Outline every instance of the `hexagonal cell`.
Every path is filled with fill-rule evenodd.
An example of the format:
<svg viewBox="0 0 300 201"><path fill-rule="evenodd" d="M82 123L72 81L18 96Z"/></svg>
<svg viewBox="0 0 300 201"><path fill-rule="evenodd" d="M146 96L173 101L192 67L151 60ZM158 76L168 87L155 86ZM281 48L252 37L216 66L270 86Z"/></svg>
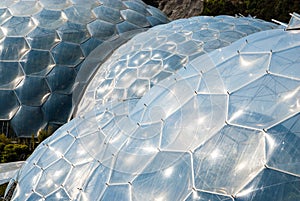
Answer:
<svg viewBox="0 0 300 201"><path fill-rule="evenodd" d="M277 76L273 75L266 74L266 75L256 80L234 92L229 96L229 100L228 121L237 124L251 127L261 129L267 128L273 125L279 121L292 115L298 112L299 104L300 93L299 89L300 81Z"/></svg>
<svg viewBox="0 0 300 201"><path fill-rule="evenodd" d="M11 90L0 90L0 119L3 120L10 120L14 115L17 111L20 105L15 93Z"/></svg>
<svg viewBox="0 0 300 201"><path fill-rule="evenodd" d="M222 22L219 22L215 23L210 23L208 26L209 28L219 30L233 30L233 29L235 25L232 23L233 24L229 23Z"/></svg>
<svg viewBox="0 0 300 201"><path fill-rule="evenodd" d="M21 59L30 49L30 48L26 41L23 37L6 37L5 39L0 42L0 60L9 61L17 61Z"/></svg>
<svg viewBox="0 0 300 201"><path fill-rule="evenodd" d="M88 31L85 25L77 24L69 22L67 22L61 27L57 30L57 32L59 35L62 41L77 43L79 43L79 44L90 38L89 32Z"/></svg>
<svg viewBox="0 0 300 201"><path fill-rule="evenodd" d="M18 62L0 62L0 89L13 89L20 83L23 78L24 80L24 74L20 65Z"/></svg>
<svg viewBox="0 0 300 201"><path fill-rule="evenodd" d="M89 31L92 36L97 38L101 40L106 40L113 37L116 33L116 29L115 25L108 22L107 22L100 20L96 20L87 25Z"/></svg>
<svg viewBox="0 0 300 201"><path fill-rule="evenodd" d="M137 12L132 10L127 9L125 10L121 10L120 13L121 11L121 16L127 21L140 27L149 27L150 25L145 16Z"/></svg>
<svg viewBox="0 0 300 201"><path fill-rule="evenodd" d="M87 56L97 47L101 44L102 44L103 41L99 40L95 38L91 38L89 39L82 44L81 45L82 50L85 56Z"/></svg>
<svg viewBox="0 0 300 201"><path fill-rule="evenodd" d="M289 200L293 201L300 200L299 188L300 184L300 180L299 176L291 175L281 172L269 169L265 169L259 173L256 177L245 186L240 191L235 197L235 201L248 201L261 200L263 201L272 200L283 201Z"/></svg>
<svg viewBox="0 0 300 201"><path fill-rule="evenodd" d="M9 18L11 18L12 15L11 14L7 8L5 7L6 8L1 8L0 11L0 24L2 24L6 22ZM1 1L0 3L1 5Z"/></svg>
<svg viewBox="0 0 300 201"><path fill-rule="evenodd" d="M10 10L14 16L30 16L35 14L39 12L43 9L39 2L40 1L20 1L22 2L17 2L17 3L9 7Z"/></svg>
<svg viewBox="0 0 300 201"><path fill-rule="evenodd" d="M219 31L215 30L207 29L201 29L201 30L193 32L192 38L198 41L204 41L202 42L216 39L219 37Z"/></svg>
<svg viewBox="0 0 300 201"><path fill-rule="evenodd" d="M125 7L122 1L123 0L99 0L100 3L105 6L120 10L121 9L126 9L126 5Z"/></svg>
<svg viewBox="0 0 300 201"><path fill-rule="evenodd" d="M94 9L93 10L93 11L97 17L97 18L102 20L105 21L115 24L119 23L125 20L121 17L120 10L111 8L112 7L103 6L99 6Z"/></svg>
<svg viewBox="0 0 300 201"><path fill-rule="evenodd" d="M51 10L62 10L72 5L72 2L69 0L39 0L41 4L42 4L44 8Z"/></svg>
<svg viewBox="0 0 300 201"><path fill-rule="evenodd" d="M52 93L49 98L43 106L42 108L47 119L47 121L53 122L64 123L68 121L70 119L72 106L72 95L68 95L62 94Z"/></svg>
<svg viewBox="0 0 300 201"><path fill-rule="evenodd" d="M4 34L9 37L10 36L16 37L17 36L25 36L35 28L36 26L31 17L17 17L13 16L3 24L2 23L1 28Z"/></svg>
<svg viewBox="0 0 300 201"><path fill-rule="evenodd" d="M186 153L178 152L165 152L163 151L158 153L148 166L140 172L136 178L132 182L132 193L133 197L137 200L143 200L144 195L148 195L148 200L183 200L189 193L192 186L192 169L191 158L190 154ZM177 182L179 177L181 182ZM160 189L169 189L162 191Z"/></svg>
<svg viewBox="0 0 300 201"><path fill-rule="evenodd" d="M54 30L46 29L39 27L38 27L30 33L26 38L31 47L34 49L50 50L54 45L60 42L60 39L56 31Z"/></svg>
<svg viewBox="0 0 300 201"><path fill-rule="evenodd" d="M298 114L286 120L267 130L266 137L266 155L267 163L268 167L279 169L283 171L291 174L300 175L300 166L299 168L300 160L300 132L299 134L300 128L300 114Z"/></svg>
<svg viewBox="0 0 300 201"><path fill-rule="evenodd" d="M96 19L96 18L92 11L91 13L91 8L87 8L85 3L85 5L83 6L79 6L75 5L71 7L64 10L65 13L69 21L74 23L81 24L86 24Z"/></svg>
<svg viewBox="0 0 300 201"><path fill-rule="evenodd" d="M22 105L11 121L11 125L13 129L18 137L30 137L33 133L36 137L38 132L38 131L45 128L46 124L46 122L44 118L43 113L40 107L34 107Z"/></svg>
<svg viewBox="0 0 300 201"><path fill-rule="evenodd" d="M47 99L50 94L50 90L46 82L45 78L39 77L34 77L26 76L25 78L19 85L15 90L18 97L22 105L33 106L39 106L43 104Z"/></svg>
<svg viewBox="0 0 300 201"><path fill-rule="evenodd" d="M43 76L47 74L54 66L55 64L53 59L49 51L32 50L23 58L25 61L26 62L21 62L21 64L23 67L24 71L26 75L36 75Z"/></svg>
<svg viewBox="0 0 300 201"><path fill-rule="evenodd" d="M135 69L128 69L124 70L117 78L116 76L115 87L120 88L127 88L136 80L137 76L137 70Z"/></svg>
<svg viewBox="0 0 300 201"><path fill-rule="evenodd" d="M36 187L35 191L43 195L48 196L53 198L51 195L53 195L52 193L53 191L55 196L55 191L60 191L62 185L68 174L65 174L71 170L72 166L63 159L60 159L48 167L44 169L43 173L38 182L37 189ZM65 196L69 197L68 196L64 191ZM59 169L61 171L56 171ZM67 197L62 197L65 198Z"/></svg>
<svg viewBox="0 0 300 201"><path fill-rule="evenodd" d="M72 93L73 87L75 80L76 76L76 72L74 68L72 68L61 66L55 66L57 67L53 68L51 72L47 75L46 79L50 88L52 92L56 92L64 94L68 94Z"/></svg>
<svg viewBox="0 0 300 201"><path fill-rule="evenodd" d="M126 7L139 13L146 16L150 15L150 14L147 10L146 8L148 7L144 4L146 3L135 1L124 1L123 3Z"/></svg>
<svg viewBox="0 0 300 201"><path fill-rule="evenodd" d="M137 67L142 65L148 61L149 61L149 58L151 58L151 53L153 52L149 51L140 51L135 54L134 53L130 59L128 59L128 67Z"/></svg>
<svg viewBox="0 0 300 201"><path fill-rule="evenodd" d="M236 193L244 184L255 176L261 169L264 165L265 152L264 147L264 136L261 132L244 128L232 126L225 126L211 138L204 143L201 144L199 148L194 151L193 157L195 184L196 189L201 189L207 191L232 195Z"/></svg>
<svg viewBox="0 0 300 201"><path fill-rule="evenodd" d="M71 43L63 42L62 42L59 44L54 48L53 48L51 52L54 58L56 64L60 65L64 65L72 67L74 67L81 62L84 58L84 56L81 49L79 45Z"/></svg>
<svg viewBox="0 0 300 201"><path fill-rule="evenodd" d="M142 28L138 26L126 21L123 21L123 22L116 24L116 31L117 29L118 33L122 33L138 29Z"/></svg>
<svg viewBox="0 0 300 201"><path fill-rule="evenodd" d="M35 15L33 17L38 26L43 28L50 29L56 29L62 26L68 19L64 12L60 11L50 10L43 9L42 11Z"/></svg>

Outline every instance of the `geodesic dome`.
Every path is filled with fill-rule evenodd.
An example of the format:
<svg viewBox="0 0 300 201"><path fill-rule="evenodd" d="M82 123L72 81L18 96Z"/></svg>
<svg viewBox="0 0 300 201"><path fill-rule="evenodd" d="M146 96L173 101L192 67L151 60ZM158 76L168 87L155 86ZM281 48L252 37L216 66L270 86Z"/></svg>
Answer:
<svg viewBox="0 0 300 201"><path fill-rule="evenodd" d="M57 127L68 121L71 115L72 105L72 95L75 78L83 60L93 49L107 40L117 39L124 33L153 26L159 24L168 22L167 18L156 8L146 5L140 0L32 0L10 0L0 2L0 82L0 120L5 127L12 127L17 137L29 137L47 126Z"/></svg>
<svg viewBox="0 0 300 201"><path fill-rule="evenodd" d="M101 104L106 102L118 100L125 100L129 98L140 98L154 85L165 78L171 75L179 69L184 67L186 63L198 56L228 45L233 42L243 37L256 32L269 29L278 28L278 25L258 19L247 17L217 16L217 17L200 16L187 19L183 19L174 21L165 25L155 27L134 37L128 42L119 48L103 63L101 56L98 61L94 59L86 59L83 65L87 67L89 71L96 70L94 75L82 80L78 79L79 85L87 85L83 95L77 94L73 99L75 107L74 116L90 111L97 102ZM98 55L103 55L103 51L110 48L105 48L95 49L92 53L96 59ZM87 74L85 68L82 68L83 75ZM81 77L80 71L77 78Z"/></svg>
<svg viewBox="0 0 300 201"><path fill-rule="evenodd" d="M300 200L299 140L300 112L299 99L300 73L299 69L300 31L271 30L254 34L240 40L225 48L197 57L184 68L155 86L141 100L135 99L100 106L86 115L76 118L62 127L52 136L42 143L27 161L10 185L16 185L12 200L62 199L81 200L184 200L276 201Z"/></svg>

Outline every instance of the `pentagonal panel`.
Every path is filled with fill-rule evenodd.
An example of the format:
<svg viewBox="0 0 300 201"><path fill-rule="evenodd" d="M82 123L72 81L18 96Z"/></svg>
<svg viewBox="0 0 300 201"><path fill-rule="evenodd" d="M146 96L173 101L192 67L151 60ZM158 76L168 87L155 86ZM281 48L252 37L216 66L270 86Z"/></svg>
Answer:
<svg viewBox="0 0 300 201"><path fill-rule="evenodd" d="M43 9L42 6L39 1L20 1L22 2L17 2L17 3L9 7L11 12L13 16L30 16L35 14L39 12Z"/></svg>
<svg viewBox="0 0 300 201"><path fill-rule="evenodd" d="M49 51L33 50L32 50L23 58L25 61L26 62L21 62L21 64L23 67L24 71L26 75L36 75L43 76L47 74L55 65L53 58Z"/></svg>
<svg viewBox="0 0 300 201"><path fill-rule="evenodd" d="M61 41L55 30L41 28L39 27L38 27L30 33L26 38L31 47L35 49L50 50L56 44Z"/></svg>
<svg viewBox="0 0 300 201"><path fill-rule="evenodd" d="M37 134L39 130L44 129L45 125L46 127L46 122L43 116L43 115L42 111L40 107L34 107L26 106L22 105L11 121L11 125L13 129L18 137L27 137L32 135L33 134Z"/></svg>
<svg viewBox="0 0 300 201"><path fill-rule="evenodd" d="M53 48L51 52L57 65L64 65L72 67L74 67L81 62L84 58L83 54L79 45L73 44L74 43L61 42L61 43L54 48Z"/></svg>
<svg viewBox="0 0 300 201"><path fill-rule="evenodd" d="M0 88L3 89L14 89L24 78L24 74L22 70L21 65L17 62L0 62Z"/></svg>
<svg viewBox="0 0 300 201"><path fill-rule="evenodd" d="M37 77L29 77L27 76L20 84L15 90L19 100L20 100L21 104L23 104L29 106L41 106L47 99L50 94L50 90L46 82L45 78Z"/></svg>
<svg viewBox="0 0 300 201"><path fill-rule="evenodd" d="M14 91L8 90L0 90L0 119L3 120L10 120L14 115L17 111L20 105L19 101L18 100Z"/></svg>
<svg viewBox="0 0 300 201"><path fill-rule="evenodd" d="M57 67L53 68L51 72L47 75L46 79L50 88L52 92L55 92L65 94L69 94L72 92L76 75L75 69L73 68L61 66L55 66Z"/></svg>
<svg viewBox="0 0 300 201"><path fill-rule="evenodd" d="M294 116L271 128L267 130L266 139L266 148L267 162L268 166L288 172L294 174L300 175L300 160L299 156L300 152L300 115L298 114Z"/></svg>
<svg viewBox="0 0 300 201"><path fill-rule="evenodd" d="M32 17L16 17L14 16L1 25L1 28L5 35L9 37L9 36L18 37L25 36L34 29L36 25L35 24L31 18Z"/></svg>
<svg viewBox="0 0 300 201"><path fill-rule="evenodd" d="M79 43L79 44L90 38L90 36L87 29L85 25L72 23L71 22L67 22L57 30L58 33L61 39L62 40L68 42Z"/></svg>
<svg viewBox="0 0 300 201"><path fill-rule="evenodd" d="M100 20L96 20L88 24L88 27L89 31L93 37L95 37L101 40L106 40L112 37L116 34L116 29L114 24Z"/></svg>
<svg viewBox="0 0 300 201"><path fill-rule="evenodd" d="M65 13L60 10L58 11L53 10L49 10L43 9L42 11L35 15L33 17L39 27L45 28L48 29L56 29L63 25L67 20Z"/></svg>
<svg viewBox="0 0 300 201"><path fill-rule="evenodd" d="M28 52L30 47L29 46L26 41L23 37L6 37L5 39L0 42L0 60L4 60L9 61L7 60L13 61L17 61Z"/></svg>

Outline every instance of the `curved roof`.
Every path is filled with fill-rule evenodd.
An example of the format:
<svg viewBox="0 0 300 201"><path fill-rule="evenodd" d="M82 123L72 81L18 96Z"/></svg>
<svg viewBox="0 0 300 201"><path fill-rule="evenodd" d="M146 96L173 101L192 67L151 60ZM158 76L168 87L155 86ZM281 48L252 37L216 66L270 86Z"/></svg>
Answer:
<svg viewBox="0 0 300 201"><path fill-rule="evenodd" d="M89 70L93 69L96 73L82 84L88 84L81 99L81 95L75 95L75 102L79 102L75 111L74 116L84 113L92 109L96 103L103 103L118 100L125 100L129 98L140 98L154 85L172 74L186 65L189 61L198 56L228 45L233 42L243 37L258 31L266 30L279 27L277 25L254 18L246 17L217 16L217 17L200 16L187 19L177 20L162 26L158 26L136 36L116 50L104 63L101 55L99 61L92 60L87 59L83 65L88 66ZM106 51L106 47L100 47L94 50L93 55L101 54ZM86 70L82 72L86 75ZM78 80L79 84L83 83Z"/></svg>
<svg viewBox="0 0 300 201"><path fill-rule="evenodd" d="M167 18L157 9L145 4L140 0L123 1L119 0L58 0L14 0L14 1L0 1L0 45L1 49L0 56L0 122L8 122L18 137L29 137L44 128L50 126L55 128L65 123L70 119L72 107L72 95L76 77L82 63L92 50L105 41L120 38L121 34L138 29L142 30L163 23L169 22Z"/></svg>
<svg viewBox="0 0 300 201"><path fill-rule="evenodd" d="M271 30L254 34L240 40L229 46L198 57L176 73L155 86L140 100L134 99L116 103L112 103L96 108L86 115L76 118L62 127L52 136L43 142L28 160L16 177L18 182L12 199L51 199L55 197L78 200L140 200L144 199L149 200L218 200L258 201L272 200L281 201L289 199L299 200L300 172L299 165L299 118L300 113L299 96L300 73L299 68L300 31Z"/></svg>

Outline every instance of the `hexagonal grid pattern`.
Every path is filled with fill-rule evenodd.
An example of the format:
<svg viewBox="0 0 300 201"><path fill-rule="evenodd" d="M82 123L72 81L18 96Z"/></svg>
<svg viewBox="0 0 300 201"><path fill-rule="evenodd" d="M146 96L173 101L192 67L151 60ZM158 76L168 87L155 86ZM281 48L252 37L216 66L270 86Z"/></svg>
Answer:
<svg viewBox="0 0 300 201"><path fill-rule="evenodd" d="M100 104L111 101L120 100L125 100L129 98L140 98L154 85L185 66L187 62L198 56L228 45L237 40L252 33L273 28L278 28L277 25L254 18L246 17L217 16L217 17L200 16L187 19L177 20L165 25L155 27L134 37L128 42L119 48L103 64L103 60L99 60L97 64L94 59L85 61L83 65L91 66L95 66L94 69L98 69L94 76L89 78L90 82L86 81L87 86L81 99L78 100L79 94L75 97L75 102L79 102L74 114L76 116L91 110L97 102ZM103 48L94 50L93 54L102 54Z"/></svg>
<svg viewBox="0 0 300 201"><path fill-rule="evenodd" d="M0 1L0 67L0 94L1 98L0 117L1 122L9 122L17 137L29 137L33 134L37 134L39 130L49 126L56 128L69 120L71 116L72 106L72 94L74 89L75 79L83 61L91 51L106 40L117 39L125 33L138 29L142 30L156 25L169 22L167 18L157 9L145 4L140 0L64 0L14 0L14 1ZM34 123L30 120L33 115L28 111L34 111L34 115L38 113L39 123ZM114 49L120 44L115 43Z"/></svg>
<svg viewBox="0 0 300 201"><path fill-rule="evenodd" d="M61 127L56 133L41 144L29 159L15 178L18 183L12 200L22 199L31 200L38 198L45 200L56 198L71 200L212 200L241 201L263 201L267 200L282 201L300 199L299 138L300 113L299 98L299 88L300 76L297 70L300 64L298 54L300 46L300 31L269 30L248 36L227 47L196 58L184 68L155 86L139 100L135 99L103 105Z"/></svg>

